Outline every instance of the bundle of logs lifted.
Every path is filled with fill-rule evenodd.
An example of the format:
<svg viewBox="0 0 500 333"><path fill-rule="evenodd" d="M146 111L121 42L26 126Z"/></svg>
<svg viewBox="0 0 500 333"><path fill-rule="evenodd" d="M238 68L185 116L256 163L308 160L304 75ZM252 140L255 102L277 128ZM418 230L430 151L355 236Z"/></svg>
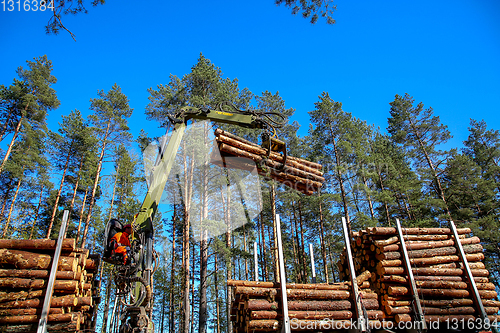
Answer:
<svg viewBox="0 0 500 333"><path fill-rule="evenodd" d="M405 242L425 321L442 324L463 323L467 326L469 321L475 325L480 318L479 311L474 305L474 297L470 283L467 283L466 271L463 266L451 230L447 228L403 228L402 232ZM378 294L385 321L392 321L396 323L415 321L414 306L408 276L405 269L400 241L395 228L385 227L374 227L354 233L354 239L352 243L356 274L368 268L371 272L371 284L374 290ZM471 229L463 228L457 231L485 311L492 322L496 320L500 305L494 285L488 278L489 273L482 261L484 259L483 248L478 237L470 237ZM338 263L341 279L350 277L345 251Z"/></svg>
<svg viewBox="0 0 500 333"><path fill-rule="evenodd" d="M227 132L217 129L215 131L216 141L222 156L222 161L213 161L213 163L226 167L252 171L256 166L258 174L275 180L298 191L307 195L311 195L319 190L325 180L321 171L322 165L302 159L289 156L285 157L281 154L277 152L270 152L266 149L256 144ZM244 160L231 158L230 156L246 158L248 162L244 162Z"/></svg>
<svg viewBox="0 0 500 333"><path fill-rule="evenodd" d="M292 331L317 332L351 328L354 312L354 298L351 292L351 285L349 281L329 284L297 284L291 283L287 284L288 313ZM231 311L231 319L233 323L233 333L281 331L283 320L283 308L281 298L280 283L229 280L227 285L233 288ZM361 301L365 309L371 327L382 327L382 321L384 314L381 310L377 295L370 287L371 272L365 271L357 277L357 283L363 296Z"/></svg>
<svg viewBox="0 0 500 333"><path fill-rule="evenodd" d="M56 240L45 239L25 240L0 239L0 332L36 332L41 314L53 259L54 251L56 247ZM96 274L99 263L99 256L89 256L89 250L75 247L75 239L64 239L58 265L54 287L53 296L50 303L47 328L49 332L74 332L82 330L92 330L97 305L93 300L98 297Z"/></svg>

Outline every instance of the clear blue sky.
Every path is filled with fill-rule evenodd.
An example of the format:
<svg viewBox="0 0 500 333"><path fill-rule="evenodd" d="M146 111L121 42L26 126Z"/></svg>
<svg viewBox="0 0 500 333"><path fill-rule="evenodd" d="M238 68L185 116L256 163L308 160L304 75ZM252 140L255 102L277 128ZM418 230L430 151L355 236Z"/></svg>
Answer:
<svg viewBox="0 0 500 333"><path fill-rule="evenodd" d="M60 108L50 114L50 128L55 130L62 114L76 108L85 114L89 113L89 98L96 98L98 89L109 90L115 81L120 85L135 110L130 125L135 136L142 127L151 134L160 134L155 123L147 122L143 113L148 100L147 89L169 81L169 74L181 76L189 72L201 52L223 71L226 77L239 79L241 88L246 87L258 95L264 90L279 91L288 106L296 109L295 119L302 125L301 136L306 134L309 121L307 114L323 91L328 91L334 99L343 103L345 111L385 130L393 95L408 93L433 108L454 135L452 146L459 146L466 137L469 118L484 119L490 128L500 129L499 105L500 87L500 2L496 0L410 1L337 0L336 25L328 25L320 19L315 26L299 16L292 16L288 8L275 6L273 0L239 1L150 1L108 0L105 6L91 7L88 14L65 17L64 23L76 35L77 43L64 30L57 36L44 34L44 26L49 18L48 13L0 11L1 44L0 61L0 84L10 84L15 75L15 69L29 59L46 54L52 61L58 82L55 86L61 103Z"/></svg>

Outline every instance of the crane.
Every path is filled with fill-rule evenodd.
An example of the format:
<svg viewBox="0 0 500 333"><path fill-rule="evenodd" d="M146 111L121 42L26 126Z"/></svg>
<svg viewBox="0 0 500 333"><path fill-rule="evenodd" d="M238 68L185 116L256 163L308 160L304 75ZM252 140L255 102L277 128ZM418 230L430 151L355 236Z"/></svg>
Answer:
<svg viewBox="0 0 500 333"><path fill-rule="evenodd" d="M286 158L286 143L276 138L276 129L283 126L285 119L282 114L275 112L265 112L253 110L240 110L231 103L224 102L218 104L212 109L206 106L198 107L187 106L183 107L174 115L169 116L169 121L173 126L173 131L168 144L164 140L160 146L160 150L153 169L152 180L141 207L134 220L134 234L130 249L130 263L126 264L111 257L109 247L105 251L103 259L117 266L115 280L117 288L117 296L125 299L128 295L132 295L130 303L123 302L124 306L120 316L120 333L149 333L154 331L154 326L151 319L152 307L152 294L154 261L156 256L154 249L154 233L153 220L156 212L183 136L187 126L187 122L192 119L205 120L236 125L253 129L264 129L263 138L263 145L271 151L282 152ZM111 219L106 226L105 239L105 247L109 244L112 236L122 227L116 219Z"/></svg>

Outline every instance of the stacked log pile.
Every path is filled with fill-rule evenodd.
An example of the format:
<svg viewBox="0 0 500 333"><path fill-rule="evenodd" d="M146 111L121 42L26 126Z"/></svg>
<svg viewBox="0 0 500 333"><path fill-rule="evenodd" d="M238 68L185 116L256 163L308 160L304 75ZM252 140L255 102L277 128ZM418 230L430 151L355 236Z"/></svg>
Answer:
<svg viewBox="0 0 500 333"><path fill-rule="evenodd" d="M282 154L275 152L271 152L268 159L268 150L258 145L227 132L217 129L215 132L216 139L219 149L222 154L222 161L213 160L213 163L230 168L242 169L252 171L257 165L257 171L260 175L271 178L292 188L307 195L311 195L319 190L325 180L321 171L322 165L302 159L288 156L283 166L284 158ZM249 162L244 162L240 159L228 158L227 155L246 158Z"/></svg>
<svg viewBox="0 0 500 333"><path fill-rule="evenodd" d="M322 329L341 328L349 328L354 315L353 298L351 294L351 285L347 282L328 284L287 284L288 312L293 332L300 326L302 331L318 332ZM283 313L280 284L272 282L262 282L229 280L227 285L233 287L233 293L231 311L231 319L233 323L233 332L257 332L280 331L283 320ZM357 278L362 296L362 303L367 310L367 314L372 323L381 322L383 318L383 311L381 311L377 295L370 287L370 279L371 273L367 272Z"/></svg>
<svg viewBox="0 0 500 333"><path fill-rule="evenodd" d="M474 320L480 316L474 304L471 286L467 281L466 274L458 253L451 230L447 228L402 228L410 262L425 319L429 322L463 321ZM414 321L413 300L401 250L401 244L395 228L386 228L376 227L354 233L353 247L357 272L368 268L371 272L372 287L379 297L385 320L391 320L396 323ZM499 310L500 302L496 300L497 295L494 284L488 280L489 273L482 261L484 257L479 238L470 236L470 228L458 229L460 242L464 250L485 310L492 320L496 319L495 315ZM342 279L348 276L347 262L345 251L338 264Z"/></svg>
<svg viewBox="0 0 500 333"><path fill-rule="evenodd" d="M56 240L45 239L29 240L18 240L0 239L0 332L36 332L44 301L45 293L49 279L53 256L56 245ZM94 298L99 292L95 289L96 279L96 274L99 263L99 258L89 256L89 250L75 247L75 239L64 239L56 277L47 326L49 332L75 332L92 327L92 316L95 305Z"/></svg>

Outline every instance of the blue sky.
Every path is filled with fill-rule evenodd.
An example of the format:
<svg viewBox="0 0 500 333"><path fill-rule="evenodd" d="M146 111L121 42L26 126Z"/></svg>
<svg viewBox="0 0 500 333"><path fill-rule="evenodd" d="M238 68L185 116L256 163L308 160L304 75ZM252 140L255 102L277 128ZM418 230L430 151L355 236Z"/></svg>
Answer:
<svg viewBox="0 0 500 333"><path fill-rule="evenodd" d="M53 61L54 75L59 79L55 87L62 105L49 116L50 128L55 130L61 116L76 108L85 114L89 113L89 99L97 97L97 90L109 90L115 82L120 85L135 110L129 125L136 136L142 127L151 134L160 135L156 123L146 121L143 111L148 101L147 88L168 82L170 74L181 76L189 72L201 52L223 71L226 77L239 79L241 88L246 87L256 94L279 91L288 106L296 109L295 118L301 125L300 135L306 135L309 122L307 114L323 91L328 91L332 98L343 103L344 110L383 129L388 125L389 105L395 94L408 93L434 110L454 135L451 145L457 147L466 139L469 118L484 119L490 128L500 129L498 102L500 94L500 2L494 0L412 1L337 0L336 25L328 25L320 19L315 26L298 15L292 16L288 8L275 6L273 0L237 1L109 1L105 5L89 9L89 13L66 17L64 23L76 36L76 43L65 31L56 36L45 34L44 29L49 13L38 12L0 11L1 44L0 61L0 84L10 84L15 76L15 69L29 59L46 54Z"/></svg>

